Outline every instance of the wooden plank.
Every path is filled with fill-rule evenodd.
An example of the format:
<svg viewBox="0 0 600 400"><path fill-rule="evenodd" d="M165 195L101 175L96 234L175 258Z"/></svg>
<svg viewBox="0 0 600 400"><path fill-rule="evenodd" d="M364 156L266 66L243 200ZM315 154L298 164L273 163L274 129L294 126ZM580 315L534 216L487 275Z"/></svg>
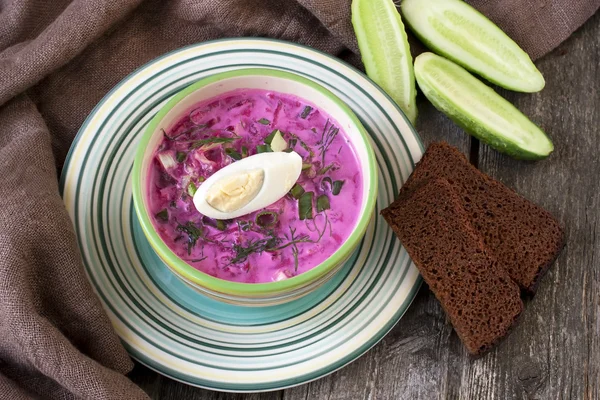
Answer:
<svg viewBox="0 0 600 400"><path fill-rule="evenodd" d="M600 14L596 16L558 49L537 64L546 78L547 86L542 92L532 95L501 92L527 115L547 130L555 145L555 151L549 159L535 163L515 161L496 152L485 146L481 147L480 169L505 183L526 197L548 209L567 227L567 245L559 259L542 282L536 297L526 302L526 310L519 325L499 349L480 360L455 364L461 371L449 385L457 388L461 399L502 398L575 399L600 399L600 238L596 238L596 229L600 222L600 196L598 192L600 171L600 133L598 129L600 125Z"/></svg>

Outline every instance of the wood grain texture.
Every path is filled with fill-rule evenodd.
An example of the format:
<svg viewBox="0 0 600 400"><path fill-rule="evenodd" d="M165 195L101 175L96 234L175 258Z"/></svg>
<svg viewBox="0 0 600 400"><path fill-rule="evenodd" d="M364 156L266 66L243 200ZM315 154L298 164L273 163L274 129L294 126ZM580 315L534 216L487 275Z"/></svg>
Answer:
<svg viewBox="0 0 600 400"><path fill-rule="evenodd" d="M600 145L600 14L597 14L560 47L537 63L548 83L541 93L530 95L500 92L548 132L557 148L549 159L535 163L514 161L482 145L475 151L479 168L552 212L566 227L567 246L542 283L535 298L526 301L526 309L519 325L497 349L479 359L470 358L449 324L440 306L426 286L421 289L414 302L398 325L374 348L358 360L332 375L302 386L278 392L247 395L216 393L180 384L138 365L129 376L154 399L292 400L393 399L600 399L600 231ZM426 145L434 140L445 140L469 153L472 140L420 97L419 102L419 130Z"/></svg>

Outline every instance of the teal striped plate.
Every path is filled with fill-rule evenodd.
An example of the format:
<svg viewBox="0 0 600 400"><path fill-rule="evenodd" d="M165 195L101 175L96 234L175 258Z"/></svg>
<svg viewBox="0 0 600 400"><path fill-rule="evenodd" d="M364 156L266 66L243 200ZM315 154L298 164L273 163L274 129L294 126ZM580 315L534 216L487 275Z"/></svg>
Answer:
<svg viewBox="0 0 600 400"><path fill-rule="evenodd" d="M422 154L423 149L418 136L402 113L384 92L360 72L330 56L305 47L285 42L261 39L229 39L190 46L168 54L135 71L110 92L92 112L82 127L68 155L61 178L62 195L75 227L87 274L124 345L135 359L162 374L188 384L221 391L268 391L305 383L331 373L357 358L378 342L401 318L418 290L421 280L407 254L379 214L380 209L390 203ZM352 108L372 137L380 171L377 214L359 248L333 280L313 294L281 306L246 308L219 303L195 292L176 279L154 253L145 239L133 210L130 177L136 144L147 123L170 97L193 82L217 72L248 67L272 68L294 72L314 80L332 91Z"/></svg>

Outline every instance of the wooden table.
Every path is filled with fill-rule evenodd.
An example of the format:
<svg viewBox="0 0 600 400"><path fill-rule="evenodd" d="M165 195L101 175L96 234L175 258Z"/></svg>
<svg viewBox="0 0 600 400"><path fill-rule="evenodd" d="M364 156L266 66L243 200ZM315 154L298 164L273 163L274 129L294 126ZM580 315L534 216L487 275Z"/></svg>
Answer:
<svg viewBox="0 0 600 400"><path fill-rule="evenodd" d="M535 298L526 301L526 309L519 324L512 333L497 349L477 360L469 358L437 301L425 285L404 317L384 340L362 357L340 371L312 383L283 391L248 395L223 394L190 387L168 379L137 364L130 377L154 399L404 399L600 399L600 12L568 40L537 63L546 79L546 89L536 94L501 93L546 130L555 143L555 151L548 160L533 163L516 161L504 156L473 140L421 98L418 130L426 144L436 140L445 140L461 148L481 170L500 180L526 197L548 209L566 226L567 245L543 281Z"/></svg>

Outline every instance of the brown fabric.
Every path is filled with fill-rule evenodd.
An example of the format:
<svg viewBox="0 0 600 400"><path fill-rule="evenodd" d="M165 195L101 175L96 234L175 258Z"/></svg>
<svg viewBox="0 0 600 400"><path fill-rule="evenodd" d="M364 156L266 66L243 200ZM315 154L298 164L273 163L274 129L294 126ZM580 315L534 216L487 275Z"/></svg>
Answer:
<svg viewBox="0 0 600 400"><path fill-rule="evenodd" d="M302 43L339 56L357 65L359 60L349 17L349 0L0 0L0 399L42 398L139 399L147 396L124 376L132 365L84 275L71 223L59 197L56 174L80 125L96 103L119 81L138 66L166 52L193 43L226 36L268 36ZM548 52L580 26L600 5L600 0L471 0L474 4L504 28L535 58Z"/></svg>

